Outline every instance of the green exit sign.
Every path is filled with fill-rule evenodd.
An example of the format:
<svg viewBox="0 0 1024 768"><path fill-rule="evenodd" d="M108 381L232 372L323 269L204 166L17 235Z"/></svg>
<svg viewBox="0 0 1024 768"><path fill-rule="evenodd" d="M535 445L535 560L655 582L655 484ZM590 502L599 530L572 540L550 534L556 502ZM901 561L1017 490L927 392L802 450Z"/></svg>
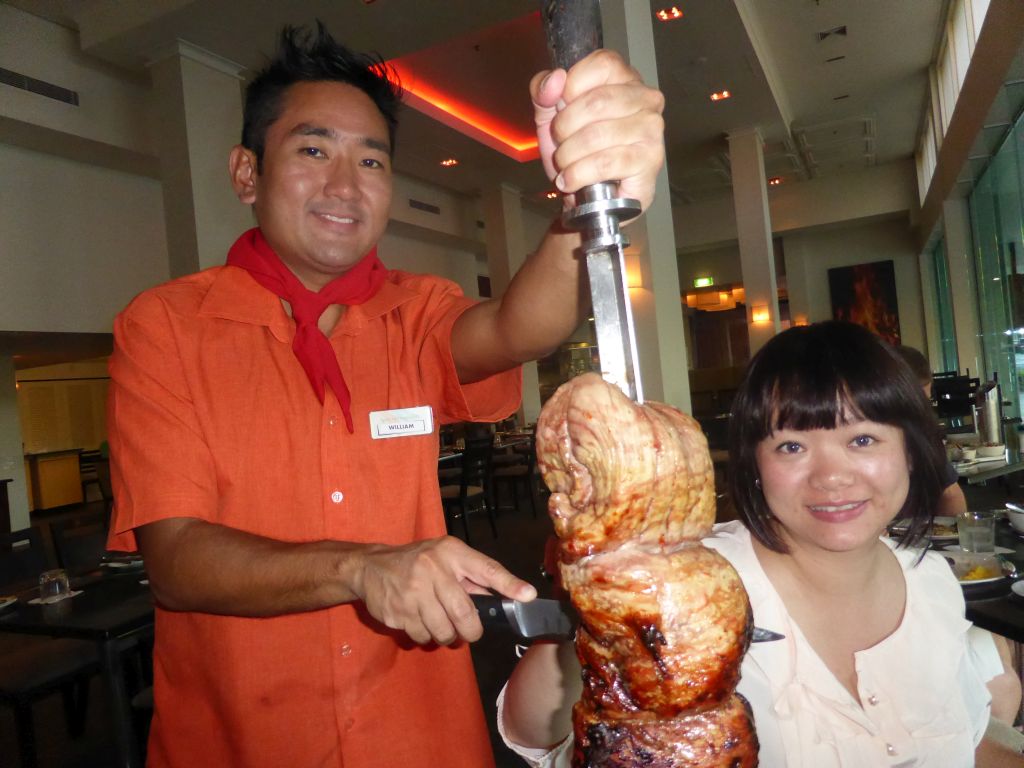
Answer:
<svg viewBox="0 0 1024 768"><path fill-rule="evenodd" d="M711 277L699 277L694 279L693 284L695 288L701 288L713 286L715 280Z"/></svg>

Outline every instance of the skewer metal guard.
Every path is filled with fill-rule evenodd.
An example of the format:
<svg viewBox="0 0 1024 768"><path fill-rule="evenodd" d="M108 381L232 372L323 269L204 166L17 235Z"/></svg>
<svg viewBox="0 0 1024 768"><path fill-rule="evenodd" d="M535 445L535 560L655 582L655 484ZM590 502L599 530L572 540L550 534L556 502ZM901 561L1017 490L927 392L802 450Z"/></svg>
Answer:
<svg viewBox="0 0 1024 768"><path fill-rule="evenodd" d="M578 205L562 214L562 222L568 228L581 231L583 239L582 247L585 252L612 247L625 248L629 243L628 238L620 232L619 221L631 220L642 212L640 201L634 199L616 197L617 185L610 182L602 182L585 187L577 192Z"/></svg>

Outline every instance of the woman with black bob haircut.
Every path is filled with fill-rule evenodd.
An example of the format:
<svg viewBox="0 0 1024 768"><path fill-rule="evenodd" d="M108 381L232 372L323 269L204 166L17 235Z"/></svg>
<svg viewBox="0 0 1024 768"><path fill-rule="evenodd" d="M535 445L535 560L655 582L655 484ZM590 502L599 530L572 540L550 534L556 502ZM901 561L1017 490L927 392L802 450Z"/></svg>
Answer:
<svg viewBox="0 0 1024 768"><path fill-rule="evenodd" d="M835 321L790 329L769 340L752 361L734 403L730 441L730 487L741 519L718 523L702 543L725 557L743 581L756 626L778 632L782 639L752 644L744 657L737 692L749 702L759 742L759 765L769 768L875 768L879 766L997 767L1024 764L1017 753L1024 741L1012 727L1022 696L1006 643L966 622L963 590L940 554L914 549L930 523L945 459L935 419L913 374L889 346L864 328ZM570 711L580 692L580 667L571 645L535 644L521 659L506 694L520 703L502 711L502 725L521 741L509 741L536 768L568 768L572 748ZM900 545L883 536L887 526L897 515L914 521Z"/></svg>
<svg viewBox="0 0 1024 768"><path fill-rule="evenodd" d="M855 418L897 427L902 431L910 471L909 490L897 517L910 523L898 538L902 546L919 545L926 539L942 489L946 457L936 419L911 369L890 346L862 326L835 320L793 328L773 338L754 357L732 404L729 438L729 490L736 511L754 537L769 549L783 554L788 551L761 488L756 452L759 444L780 429L805 430L832 429Z"/></svg>

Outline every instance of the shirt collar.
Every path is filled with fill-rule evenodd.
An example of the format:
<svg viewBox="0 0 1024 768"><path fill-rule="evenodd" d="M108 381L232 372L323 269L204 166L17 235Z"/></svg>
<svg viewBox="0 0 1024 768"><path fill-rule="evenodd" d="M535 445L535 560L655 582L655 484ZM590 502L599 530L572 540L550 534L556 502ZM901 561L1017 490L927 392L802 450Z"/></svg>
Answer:
<svg viewBox="0 0 1024 768"><path fill-rule="evenodd" d="M294 323L285 311L280 299L271 292L259 285L242 269L230 266L220 268L203 301L199 311L200 315L267 327L278 341L287 341L292 337ZM395 282L397 278L395 271L389 270L387 279L376 294L363 304L349 307L336 332L351 336L356 335L371 321L386 314L417 295L414 291Z"/></svg>

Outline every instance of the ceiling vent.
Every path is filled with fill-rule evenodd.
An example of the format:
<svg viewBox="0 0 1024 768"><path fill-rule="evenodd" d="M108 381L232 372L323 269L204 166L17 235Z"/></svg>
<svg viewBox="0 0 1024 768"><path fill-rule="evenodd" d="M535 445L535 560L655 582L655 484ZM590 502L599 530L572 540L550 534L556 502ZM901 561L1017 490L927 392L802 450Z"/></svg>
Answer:
<svg viewBox="0 0 1024 768"><path fill-rule="evenodd" d="M8 85L74 106L79 106L79 96L77 92L0 67L0 83Z"/></svg>
<svg viewBox="0 0 1024 768"><path fill-rule="evenodd" d="M409 207L422 211L436 215L440 215L441 211L441 208L432 204L411 198L408 198Z"/></svg>
<svg viewBox="0 0 1024 768"><path fill-rule="evenodd" d="M817 40L820 42L831 37L847 37L847 29L846 25L842 25L827 30L821 31L816 34Z"/></svg>

